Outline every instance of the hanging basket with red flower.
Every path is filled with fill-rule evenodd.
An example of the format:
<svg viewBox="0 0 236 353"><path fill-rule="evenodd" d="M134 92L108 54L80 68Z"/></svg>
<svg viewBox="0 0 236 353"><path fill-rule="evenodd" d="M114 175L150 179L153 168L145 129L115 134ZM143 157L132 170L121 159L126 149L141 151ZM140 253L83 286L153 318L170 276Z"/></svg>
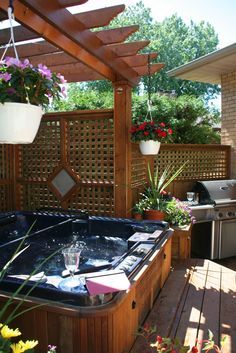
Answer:
<svg viewBox="0 0 236 353"><path fill-rule="evenodd" d="M153 121L146 122L139 123L134 123L130 129L131 137L131 142L139 142L140 149L142 154L147 155L154 155L158 153L160 146L160 142L168 142L173 132L169 125L163 122L158 123Z"/></svg>

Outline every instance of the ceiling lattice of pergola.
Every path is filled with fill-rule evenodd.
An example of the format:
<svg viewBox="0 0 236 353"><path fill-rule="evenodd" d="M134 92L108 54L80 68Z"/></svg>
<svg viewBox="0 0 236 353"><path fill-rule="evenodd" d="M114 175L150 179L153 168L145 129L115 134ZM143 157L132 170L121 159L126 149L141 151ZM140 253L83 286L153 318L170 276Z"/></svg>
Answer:
<svg viewBox="0 0 236 353"><path fill-rule="evenodd" d="M113 81L125 81L133 86L138 84L141 76L148 74L148 54L139 54L139 51L148 45L149 41L126 42L127 38L133 33L137 31L139 27L135 25L113 29L95 30L109 24L117 15L125 10L125 5L119 5L73 14L66 7L80 5L88 1L86 0L15 0L13 4L15 20L22 25L14 27L14 31L18 54L21 59L28 58L33 65L40 63L47 65L52 71L59 72L64 75L68 82L77 82L93 80L106 79ZM9 29L1 29L0 34L0 56L10 37ZM0 0L0 21L7 19L8 0ZM159 71L165 64L160 63L152 63L150 69L151 74ZM13 49L9 48L7 54L14 56ZM157 53L150 53L151 60L157 57Z"/></svg>

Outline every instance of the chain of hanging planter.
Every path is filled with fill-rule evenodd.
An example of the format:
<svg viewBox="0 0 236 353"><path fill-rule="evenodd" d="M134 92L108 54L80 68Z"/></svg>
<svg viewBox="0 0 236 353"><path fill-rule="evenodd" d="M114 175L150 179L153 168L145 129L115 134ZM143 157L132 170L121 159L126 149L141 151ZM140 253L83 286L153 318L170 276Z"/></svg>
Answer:
<svg viewBox="0 0 236 353"><path fill-rule="evenodd" d="M151 58L149 53L148 56L147 66L148 72L148 78L147 91L148 95L147 104L147 113L145 117L145 121L143 126L141 127L144 128L143 134L146 134L145 139L146 140L141 140L139 143L140 150L143 155L157 155L159 151L160 147L160 143L157 139L156 129L155 124L153 120L152 113L151 91ZM150 135L150 139L149 140L148 135Z"/></svg>
<svg viewBox="0 0 236 353"><path fill-rule="evenodd" d="M15 56L18 61L19 59L19 55L18 57L17 49L15 43L14 33L13 28L13 22L11 22L15 20L14 13L14 11L13 0L9 0L8 13L8 18L10 26L10 37L9 41L6 46L1 58L1 61L4 60L6 53L9 48L11 44L11 42L14 50L14 52Z"/></svg>

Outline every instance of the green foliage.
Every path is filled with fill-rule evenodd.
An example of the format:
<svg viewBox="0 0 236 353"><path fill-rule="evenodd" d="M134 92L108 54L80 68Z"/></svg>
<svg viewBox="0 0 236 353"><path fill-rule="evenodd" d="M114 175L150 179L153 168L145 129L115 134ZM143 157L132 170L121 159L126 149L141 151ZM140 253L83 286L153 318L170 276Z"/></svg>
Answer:
<svg viewBox="0 0 236 353"><path fill-rule="evenodd" d="M166 65L162 70L151 77L151 90L153 93L162 91L167 92L175 91L177 95L186 94L197 96L204 96L205 99L213 98L220 90L220 86L196 82L187 81L169 77L167 73L170 70L216 50L219 42L218 37L212 25L203 21L199 23L190 22L190 24L186 24L181 17L176 14L167 18L160 22L153 20L150 8L146 7L143 1L139 1L135 5L129 6L126 10L113 20L109 27L112 28L136 24L139 24L139 30L129 37L126 41L150 40L150 45L144 48L142 52L158 52L157 62L162 62ZM104 92L104 87L106 87L106 83L102 83L89 83L87 87L97 88L100 92ZM144 86L144 90L147 91L147 78L145 77L141 80Z"/></svg>
<svg viewBox="0 0 236 353"><path fill-rule="evenodd" d="M172 198L171 200L167 202L165 211L166 215L165 220L171 224L174 225L178 226L182 226L190 224L194 219L191 214L191 210L190 209L187 205L175 198Z"/></svg>
<svg viewBox="0 0 236 353"><path fill-rule="evenodd" d="M177 169L170 165L166 167L161 175L157 167L153 174L152 174L149 163L148 166L148 185L145 189L143 194L141 194L141 198L135 206L141 205L143 210L151 209L164 211L166 207L166 199L165 194L166 194L165 190L181 173L184 169L188 161L187 161Z"/></svg>
<svg viewBox="0 0 236 353"><path fill-rule="evenodd" d="M151 40L150 47L152 51L157 51L159 54L158 61L165 63L165 67L159 72L153 76L151 82L152 92L166 91L170 92L174 91L178 95L185 94L197 96L202 96L207 99L213 98L219 93L220 89L217 85L208 84L183 80L169 77L166 71L168 71L191 61L209 53L217 49L218 42L218 37L213 28L210 24L203 21L196 25L192 20L189 26L180 17L175 14L162 22L153 24L155 35ZM144 85L147 90L147 78L144 78Z"/></svg>
<svg viewBox="0 0 236 353"><path fill-rule="evenodd" d="M39 63L38 67L33 67L28 60L21 61L14 58L8 57L0 63L0 103L10 102L25 103L29 103L35 105L39 105L46 107L50 104L50 100L53 99L59 100L64 93L64 88L60 85L65 82L64 77L59 74L53 73L45 66Z"/></svg>
<svg viewBox="0 0 236 353"><path fill-rule="evenodd" d="M219 111L206 105L203 99L185 95L178 97L163 95L159 95L153 94L151 98L152 100L152 116L154 121L158 123L162 121L163 122L170 125L173 131L172 138L172 143L204 143L202 144L211 143L220 143L220 136L217 132L213 130L213 126L220 123L219 115ZM142 122L147 110L147 95L141 96L134 95L133 102L132 113L134 122L138 119L140 123Z"/></svg>
<svg viewBox="0 0 236 353"><path fill-rule="evenodd" d="M83 110L89 109L91 110L100 109L113 108L113 91L108 91L101 94L100 92L94 90L88 90L86 86L82 84L77 83L73 83L68 85L67 99L59 101L53 103L51 107L51 111L64 111Z"/></svg>

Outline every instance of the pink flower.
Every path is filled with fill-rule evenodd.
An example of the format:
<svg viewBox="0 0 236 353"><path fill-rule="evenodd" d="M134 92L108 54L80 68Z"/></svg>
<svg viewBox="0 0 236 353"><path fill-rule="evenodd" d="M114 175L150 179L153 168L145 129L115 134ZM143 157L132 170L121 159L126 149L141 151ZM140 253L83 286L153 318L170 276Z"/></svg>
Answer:
<svg viewBox="0 0 236 353"><path fill-rule="evenodd" d="M38 70L41 74L44 77L48 79L51 79L52 75L51 71L48 69L46 65L38 64Z"/></svg>
<svg viewBox="0 0 236 353"><path fill-rule="evenodd" d="M173 131L170 127L168 130L168 134L173 134Z"/></svg>
<svg viewBox="0 0 236 353"><path fill-rule="evenodd" d="M59 73L58 72L57 76L60 80L62 84L66 83L67 81L64 77L64 76Z"/></svg>

